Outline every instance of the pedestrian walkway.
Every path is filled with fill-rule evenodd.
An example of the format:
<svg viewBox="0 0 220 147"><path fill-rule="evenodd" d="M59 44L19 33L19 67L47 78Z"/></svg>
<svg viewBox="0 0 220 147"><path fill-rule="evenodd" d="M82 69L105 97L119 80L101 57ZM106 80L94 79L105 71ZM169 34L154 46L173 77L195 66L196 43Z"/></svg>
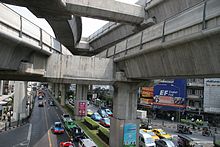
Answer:
<svg viewBox="0 0 220 147"><path fill-rule="evenodd" d="M2 122L1 120L0 125L0 131L4 129L5 125L5 122Z"/></svg>

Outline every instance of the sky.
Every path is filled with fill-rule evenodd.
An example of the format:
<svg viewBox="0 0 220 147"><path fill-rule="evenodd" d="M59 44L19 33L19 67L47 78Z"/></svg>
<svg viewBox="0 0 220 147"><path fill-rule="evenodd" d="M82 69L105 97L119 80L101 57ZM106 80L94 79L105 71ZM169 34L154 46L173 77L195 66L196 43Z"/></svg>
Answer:
<svg viewBox="0 0 220 147"><path fill-rule="evenodd" d="M8 6L18 13L24 17L28 19L32 22L36 24L44 30L53 36L54 36L53 30L52 30L50 26L45 19L41 19L37 18L27 9L23 7L20 7L9 5ZM87 37L93 33L107 23L107 21L105 21L89 18L82 17L82 37ZM134 4L137 0L117 0L126 3Z"/></svg>

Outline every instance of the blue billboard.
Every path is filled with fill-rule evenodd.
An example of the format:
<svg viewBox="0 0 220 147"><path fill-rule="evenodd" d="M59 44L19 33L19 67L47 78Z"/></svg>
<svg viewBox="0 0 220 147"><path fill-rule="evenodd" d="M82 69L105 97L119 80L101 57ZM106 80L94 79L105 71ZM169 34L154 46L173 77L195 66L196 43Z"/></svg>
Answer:
<svg viewBox="0 0 220 147"><path fill-rule="evenodd" d="M176 80L163 81L158 84L154 86L154 90L153 107L155 109L168 110L172 110L177 111L175 110L185 109L186 105L186 80L184 79L174 79Z"/></svg>
<svg viewBox="0 0 220 147"><path fill-rule="evenodd" d="M124 125L124 136L123 147L136 147L136 143L137 129L137 125L132 123L128 123Z"/></svg>

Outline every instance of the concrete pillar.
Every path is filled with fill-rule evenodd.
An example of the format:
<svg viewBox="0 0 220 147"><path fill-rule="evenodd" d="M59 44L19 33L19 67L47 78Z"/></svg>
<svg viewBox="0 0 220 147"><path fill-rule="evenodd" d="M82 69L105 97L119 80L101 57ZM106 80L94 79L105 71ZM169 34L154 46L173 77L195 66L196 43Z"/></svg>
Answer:
<svg viewBox="0 0 220 147"><path fill-rule="evenodd" d="M0 80L0 95L3 95L3 80Z"/></svg>
<svg viewBox="0 0 220 147"><path fill-rule="evenodd" d="M85 115L87 115L87 99L88 89L88 85L78 85L80 84L76 85L76 99L74 103L75 103L75 107L74 107L75 109L74 110L75 120L78 120L83 119L83 116L79 116L79 112L78 114L79 109L79 105L77 104L79 101L82 102L86 102L86 106L85 111L86 112Z"/></svg>
<svg viewBox="0 0 220 147"><path fill-rule="evenodd" d="M87 100L88 86L89 85L78 85L80 84L76 85L76 99L79 100Z"/></svg>
<svg viewBox="0 0 220 147"><path fill-rule="evenodd" d="M137 116L137 88L136 84L132 83L118 82L114 85L113 107L113 117L111 118L110 133L110 146L119 147L124 146L125 143L129 143L131 141L132 143L136 142L136 146L138 147L139 145L138 138L139 122L136 118ZM129 130L133 130L130 133ZM130 138L128 137L133 136Z"/></svg>
<svg viewBox="0 0 220 147"><path fill-rule="evenodd" d="M27 86L27 81L26 83L22 81L16 81L15 84L14 102L13 111L13 118L16 120L24 118L27 116L26 107Z"/></svg>
<svg viewBox="0 0 220 147"><path fill-rule="evenodd" d="M60 84L61 98L60 103L61 101L61 106L64 106L65 104L66 88L65 86L67 85L63 84Z"/></svg>
<svg viewBox="0 0 220 147"><path fill-rule="evenodd" d="M54 91L55 94L55 98L58 99L59 95L59 84L55 83L55 90L54 88L55 92Z"/></svg>

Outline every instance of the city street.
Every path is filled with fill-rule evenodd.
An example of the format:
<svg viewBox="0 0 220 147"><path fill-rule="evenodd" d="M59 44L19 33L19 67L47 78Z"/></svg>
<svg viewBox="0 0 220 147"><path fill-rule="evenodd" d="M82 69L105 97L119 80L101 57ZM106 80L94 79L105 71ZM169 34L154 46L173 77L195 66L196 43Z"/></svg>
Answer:
<svg viewBox="0 0 220 147"><path fill-rule="evenodd" d="M202 132L197 130L193 130L192 132L194 133L191 135L177 133L177 124L178 124L177 122L165 121L164 120L164 125L162 125L163 120L157 119L155 120L151 120L152 126L152 128L160 128L167 132L168 133L174 135L185 135L194 140L198 143L200 143L204 144L205 147L212 147L213 145L213 138L212 136L206 137L207 136L202 136ZM98 107L97 107L92 104L91 103L88 107L88 109L93 110L91 111L96 112L98 109Z"/></svg>
<svg viewBox="0 0 220 147"><path fill-rule="evenodd" d="M55 121L60 121L60 116L62 112L58 107L54 106L49 106L47 102L46 101L46 105L43 106L45 107L38 107L38 101L36 97L35 105L30 119L30 123L18 128L10 130L11 131L4 132L0 134L0 141L1 139L0 147L10 146L11 147L27 146L36 147L47 147L45 146L53 147L58 147L60 142L69 140L69 138L70 138L66 132L64 134L58 135L54 135L50 130L50 128ZM46 91L44 100L48 101L49 94Z"/></svg>

